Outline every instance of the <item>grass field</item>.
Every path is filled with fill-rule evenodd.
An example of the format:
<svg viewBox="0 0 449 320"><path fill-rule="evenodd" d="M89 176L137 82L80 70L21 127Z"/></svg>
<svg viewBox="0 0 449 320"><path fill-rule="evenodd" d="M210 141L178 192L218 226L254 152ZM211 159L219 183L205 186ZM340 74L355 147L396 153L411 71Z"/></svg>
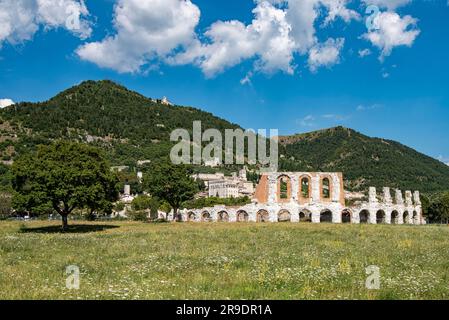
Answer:
<svg viewBox="0 0 449 320"><path fill-rule="evenodd" d="M412 299L449 299L449 228L444 226L405 226L278 224L150 224L130 222L92 223L72 224L72 233L59 234L59 224L51 222L0 222L0 299ZM367 290L365 286L366 275L365 268L373 264L380 268L381 290ZM81 268L80 290L66 290L66 268L70 264Z"/></svg>

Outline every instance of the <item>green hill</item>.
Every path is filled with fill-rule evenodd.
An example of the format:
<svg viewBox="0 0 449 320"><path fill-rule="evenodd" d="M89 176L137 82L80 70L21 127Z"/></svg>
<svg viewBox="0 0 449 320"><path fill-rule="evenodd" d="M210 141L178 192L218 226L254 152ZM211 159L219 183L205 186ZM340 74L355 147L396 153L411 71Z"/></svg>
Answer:
<svg viewBox="0 0 449 320"><path fill-rule="evenodd" d="M18 154L26 152L33 148L38 144L61 138L91 143L105 149L113 165L133 165L139 160L151 160L168 154L172 144L169 140L170 134L175 128L184 128L191 131L194 119L202 121L203 129L216 128L222 131L228 128L239 128L239 126L232 124L209 113L191 107L169 106L148 98L110 81L86 81L59 94L50 100L40 103L21 103L0 111L0 151L4 162Z"/></svg>
<svg viewBox="0 0 449 320"><path fill-rule="evenodd" d="M282 156L280 162L281 170L296 171L340 171L344 173L346 181L346 187L350 190L365 190L370 186L381 188L385 186L407 189L420 190L424 192L434 192L444 190L449 190L449 167L441 162L418 152L397 142L384 139L368 137L351 129L338 127L299 135L284 137L280 137Z"/></svg>
<svg viewBox="0 0 449 320"><path fill-rule="evenodd" d="M173 144L169 140L170 132L177 128L184 128L191 131L193 121L202 120L203 129L216 128L223 132L225 128L234 129L241 127L193 107L171 106L162 104L110 81L86 81L63 92L47 101L39 103L21 103L0 110L0 186L7 185L8 165L17 156L35 149L38 144L47 144L52 140L61 138L89 143L103 148L112 164L134 166L138 160L152 160L168 155ZM449 167L440 162L393 141L368 137L350 129L339 127L305 134L281 138L281 149L280 170L299 171L342 171L346 178L347 188L351 190L364 190L369 186L381 187L386 186L420 190L426 192L449 190Z"/></svg>

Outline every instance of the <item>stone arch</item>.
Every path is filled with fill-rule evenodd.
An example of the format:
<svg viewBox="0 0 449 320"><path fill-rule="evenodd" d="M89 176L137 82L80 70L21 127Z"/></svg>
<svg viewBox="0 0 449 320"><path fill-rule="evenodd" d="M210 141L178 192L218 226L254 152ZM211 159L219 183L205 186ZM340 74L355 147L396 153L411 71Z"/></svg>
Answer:
<svg viewBox="0 0 449 320"><path fill-rule="evenodd" d="M277 198L278 202L288 202L291 200L292 196L292 191L291 193L292 187L291 178L287 175L282 175L278 177L277 182Z"/></svg>
<svg viewBox="0 0 449 320"><path fill-rule="evenodd" d="M264 209L257 211L257 222L261 222L261 223L265 222L269 222L269 212L266 210L262 210Z"/></svg>
<svg viewBox="0 0 449 320"><path fill-rule="evenodd" d="M320 223L332 223L333 221L333 214L331 210L327 209L324 209L320 214Z"/></svg>
<svg viewBox="0 0 449 320"><path fill-rule="evenodd" d="M409 213L408 211L404 211L403 216L403 224L409 224L410 222L410 218Z"/></svg>
<svg viewBox="0 0 449 320"><path fill-rule="evenodd" d="M413 212L413 224L420 224L418 212L415 209Z"/></svg>
<svg viewBox="0 0 449 320"><path fill-rule="evenodd" d="M321 199L325 201L330 201L332 198L332 181L331 177L326 176L321 179Z"/></svg>
<svg viewBox="0 0 449 320"><path fill-rule="evenodd" d="M351 223L352 221L352 212L348 209L344 209L342 212L342 223Z"/></svg>
<svg viewBox="0 0 449 320"><path fill-rule="evenodd" d="M196 216L195 212L191 211L189 213L188 211L187 217L187 221L196 221Z"/></svg>
<svg viewBox="0 0 449 320"><path fill-rule="evenodd" d="M291 213L287 210L280 210L278 214L278 222L291 222Z"/></svg>
<svg viewBox="0 0 449 320"><path fill-rule="evenodd" d="M369 223L370 212L369 211L365 209L365 210L360 211L359 216L359 220L361 224L368 223Z"/></svg>
<svg viewBox="0 0 449 320"><path fill-rule="evenodd" d="M376 214L376 220L377 224L385 224L386 222L386 215L385 211L382 210L378 210Z"/></svg>
<svg viewBox="0 0 449 320"><path fill-rule="evenodd" d="M391 224L398 224L399 222L399 212L397 210L393 210L395 211L392 211L391 216Z"/></svg>
<svg viewBox="0 0 449 320"><path fill-rule="evenodd" d="M244 210L239 210L237 213L237 222L247 222L249 221L249 217L248 213Z"/></svg>
<svg viewBox="0 0 449 320"><path fill-rule="evenodd" d="M220 222L229 222L229 214L225 211L220 211L217 216L217 221Z"/></svg>
<svg viewBox="0 0 449 320"><path fill-rule="evenodd" d="M300 177L299 182L299 197L300 199L304 199L306 200L311 198L312 189L311 182L312 181L310 176L306 175L304 175Z"/></svg>
<svg viewBox="0 0 449 320"><path fill-rule="evenodd" d="M299 222L304 222L311 223L312 221L312 212L306 209L301 209L299 213Z"/></svg>
<svg viewBox="0 0 449 320"><path fill-rule="evenodd" d="M207 211L203 211L201 215L201 221L204 222L211 222L212 220L210 213Z"/></svg>

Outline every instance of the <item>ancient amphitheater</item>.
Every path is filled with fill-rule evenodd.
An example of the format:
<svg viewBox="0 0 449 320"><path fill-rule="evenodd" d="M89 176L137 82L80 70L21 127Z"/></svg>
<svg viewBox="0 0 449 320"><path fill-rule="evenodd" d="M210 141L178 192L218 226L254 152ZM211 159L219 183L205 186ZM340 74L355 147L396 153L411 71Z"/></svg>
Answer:
<svg viewBox="0 0 449 320"><path fill-rule="evenodd" d="M405 191L405 200L402 191L394 189L394 198L389 187L383 188L382 194L378 195L375 188L370 188L367 199L352 206L345 206L345 196L342 173L304 172L286 172L282 173L269 173L262 175L252 203L241 207L230 207L218 206L196 210L185 210L181 212L184 221L207 222L305 222L319 223L326 222L338 223L403 224L424 224L419 192Z"/></svg>

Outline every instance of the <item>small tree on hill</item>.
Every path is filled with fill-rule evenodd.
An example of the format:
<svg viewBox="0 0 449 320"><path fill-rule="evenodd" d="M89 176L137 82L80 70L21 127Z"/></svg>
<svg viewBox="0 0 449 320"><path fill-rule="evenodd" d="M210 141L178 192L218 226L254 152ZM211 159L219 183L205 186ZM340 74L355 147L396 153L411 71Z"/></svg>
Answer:
<svg viewBox="0 0 449 320"><path fill-rule="evenodd" d="M174 211L174 217L175 221L179 221L181 219L178 213L179 208L183 202L193 199L195 194L198 192L198 185L192 177L191 179L191 173L185 165L175 165L168 161L160 161L152 164L148 174L144 175L144 188L153 196L165 201L170 204Z"/></svg>
<svg viewBox="0 0 449 320"><path fill-rule="evenodd" d="M90 208L91 212L98 210L108 210L112 208L112 204L118 197L117 179L115 174L111 172L110 167L99 149L83 144L60 141L48 146L39 146L37 153L22 156L15 162L12 168L12 183L14 191L13 200L13 206L18 210L28 212L42 212L42 208L50 207L61 215L63 231L67 228L69 215L76 209Z"/></svg>

